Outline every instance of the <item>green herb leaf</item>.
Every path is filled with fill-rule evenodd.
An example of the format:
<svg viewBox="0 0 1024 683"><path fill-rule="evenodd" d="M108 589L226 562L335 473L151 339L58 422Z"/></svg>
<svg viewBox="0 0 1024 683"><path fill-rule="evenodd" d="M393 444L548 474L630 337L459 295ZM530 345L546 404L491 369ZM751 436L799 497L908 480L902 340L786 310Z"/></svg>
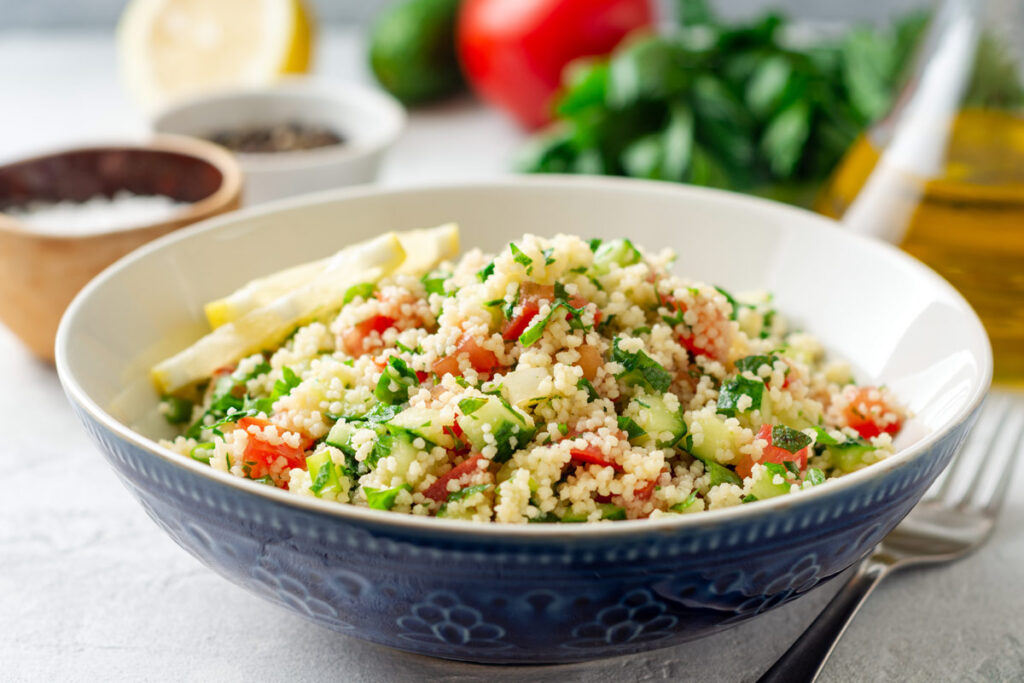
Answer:
<svg viewBox="0 0 1024 683"><path fill-rule="evenodd" d="M515 243L509 243L510 249L513 255L513 260L523 266L531 266L534 260L522 252Z"/></svg>
<svg viewBox="0 0 1024 683"><path fill-rule="evenodd" d="M495 269L495 263L492 261L479 271L477 273L477 277L481 282L485 282L493 273Z"/></svg>
<svg viewBox="0 0 1024 683"><path fill-rule="evenodd" d="M795 454L812 443L812 439L802 432L784 425L777 425L772 428L772 445L787 451L787 452Z"/></svg>
<svg viewBox="0 0 1024 683"><path fill-rule="evenodd" d="M672 376L658 363L651 358L642 350L633 353L625 351L620 348L621 337L616 337L613 342L613 350L612 359L624 366L624 371L618 374L617 378L628 384L643 386L654 392L665 392L671 384Z"/></svg>
<svg viewBox="0 0 1024 683"><path fill-rule="evenodd" d="M648 433L641 427L629 416L617 416L617 422L618 428L626 432L630 441L638 437L646 435Z"/></svg>
<svg viewBox="0 0 1024 683"><path fill-rule="evenodd" d="M777 356L773 354L765 355L753 355L742 358L736 361L736 367L738 372L749 372L757 376L759 368L764 365L771 367L779 360Z"/></svg>
<svg viewBox="0 0 1024 683"><path fill-rule="evenodd" d="M434 270L422 275L421 282L424 286L427 295L434 294L438 294L444 296L448 295L445 289L445 282L451 278L451 273L439 270Z"/></svg>
<svg viewBox="0 0 1024 683"><path fill-rule="evenodd" d="M411 491L412 487L407 483L397 487L385 489L378 489L367 487L362 488L366 495L368 506L371 508L381 510L391 510L399 493L404 490Z"/></svg>
<svg viewBox="0 0 1024 683"><path fill-rule="evenodd" d="M588 403L599 399L600 397L592 383L585 378L580 378L577 383L577 388L586 391L588 398Z"/></svg>
<svg viewBox="0 0 1024 683"><path fill-rule="evenodd" d="M760 409L765 387L763 381L749 379L739 374L722 385L717 402L717 413L730 417L734 417L741 412L738 405L742 396L749 396L752 404L745 410L750 411Z"/></svg>
<svg viewBox="0 0 1024 683"><path fill-rule="evenodd" d="M466 487L448 494L447 498L447 502L456 502L467 498L475 494L489 490L493 486L490 484L480 484Z"/></svg>
<svg viewBox="0 0 1024 683"><path fill-rule="evenodd" d="M670 507L670 510L677 512L683 512L691 506L697 500L697 492L693 490L684 501L675 504Z"/></svg>
<svg viewBox="0 0 1024 683"><path fill-rule="evenodd" d="M408 400L410 389L419 386L419 382L415 372L409 368L405 361L397 356L391 356L374 390L375 397L385 404L394 405L403 403Z"/></svg>
<svg viewBox="0 0 1024 683"><path fill-rule="evenodd" d="M460 400L458 404L461 414L466 415L471 415L488 402L488 399L476 397L471 397Z"/></svg>
<svg viewBox="0 0 1024 683"><path fill-rule="evenodd" d="M194 404L192 401L170 395L166 395L161 398L161 412L169 424L181 424L190 420Z"/></svg>

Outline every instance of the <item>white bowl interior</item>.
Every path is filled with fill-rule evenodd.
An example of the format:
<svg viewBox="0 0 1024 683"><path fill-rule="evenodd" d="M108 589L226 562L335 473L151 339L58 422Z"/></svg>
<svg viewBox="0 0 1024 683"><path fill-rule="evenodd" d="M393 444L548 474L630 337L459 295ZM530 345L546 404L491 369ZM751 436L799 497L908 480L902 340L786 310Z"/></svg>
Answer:
<svg viewBox="0 0 1024 683"><path fill-rule="evenodd" d="M727 193L655 183L601 179L535 178L476 186L387 191L364 189L331 192L312 199L287 201L219 218L157 241L124 259L94 281L69 308L58 341L57 356L66 382L77 383L88 398L115 419L153 438L167 433L155 411L158 399L146 376L150 365L190 343L206 330L201 305L257 277L289 265L325 256L345 245L386 231L423 227L454 220L461 224L463 246L495 250L526 232L549 235L560 232L606 238L626 236L650 250L672 246L679 256L675 272L733 290L766 289L773 292L778 309L798 326L817 336L834 355L850 360L861 380L889 385L914 413L896 444L905 448L965 416L987 389L991 374L991 352L981 324L964 300L938 276L898 250L842 231L836 224L807 212Z"/></svg>

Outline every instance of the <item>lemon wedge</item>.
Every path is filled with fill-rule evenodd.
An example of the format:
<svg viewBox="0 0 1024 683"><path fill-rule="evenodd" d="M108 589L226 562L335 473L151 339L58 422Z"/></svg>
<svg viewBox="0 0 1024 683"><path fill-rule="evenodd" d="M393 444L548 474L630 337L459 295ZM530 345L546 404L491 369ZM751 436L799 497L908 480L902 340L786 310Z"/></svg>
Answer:
<svg viewBox="0 0 1024 683"><path fill-rule="evenodd" d="M154 111L176 98L222 88L268 85L284 74L305 73L309 70L313 38L313 24L301 0L132 0L123 13L118 28L119 65L124 83L134 98L147 110Z"/></svg>
<svg viewBox="0 0 1024 683"><path fill-rule="evenodd" d="M173 393L211 375L217 370L257 351L277 345L297 326L340 307L346 292L353 285L368 281L374 281L394 271L405 260L405 251L395 233L388 233L369 241L341 251L327 260L322 270L309 282L275 299L267 305L249 311L232 321L220 326L184 350L155 366L150 374L158 390L163 393Z"/></svg>
<svg viewBox="0 0 1024 683"><path fill-rule="evenodd" d="M290 291L300 288L313 280L325 269L332 258L339 258L347 251L361 248L365 243L345 247L332 257L292 267L263 278L253 280L226 297L207 303L203 308L211 328L217 328L271 302ZM406 256L397 271L406 274L419 275L426 272L442 261L455 258L459 251L459 233L457 224L451 223L432 228L395 233Z"/></svg>

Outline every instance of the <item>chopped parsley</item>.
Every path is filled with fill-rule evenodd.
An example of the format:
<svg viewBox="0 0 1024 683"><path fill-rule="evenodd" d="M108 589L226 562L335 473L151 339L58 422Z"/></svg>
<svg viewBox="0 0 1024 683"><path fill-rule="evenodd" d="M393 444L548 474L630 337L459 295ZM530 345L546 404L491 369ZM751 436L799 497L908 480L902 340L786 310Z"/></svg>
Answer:
<svg viewBox="0 0 1024 683"><path fill-rule="evenodd" d="M451 273L439 270L434 270L423 275L421 281L424 286L427 295L434 294L438 294L444 296L449 296L445 289L445 282L451 278Z"/></svg>
<svg viewBox="0 0 1024 683"><path fill-rule="evenodd" d="M774 446L795 454L812 443L812 439L802 432L784 425L777 425L772 428L771 438L773 447Z"/></svg>
<svg viewBox="0 0 1024 683"><path fill-rule="evenodd" d="M415 372L409 368L405 361L399 357L391 356L374 390L374 396L382 402L391 405L401 404L408 400L410 389L419 386L419 382Z"/></svg>
<svg viewBox="0 0 1024 683"><path fill-rule="evenodd" d="M626 432L629 440L632 440L648 433L641 427L629 416L618 416L617 421L618 428Z"/></svg>
<svg viewBox="0 0 1024 683"><path fill-rule="evenodd" d="M363 488L370 508L381 510L391 510L398 495L402 491L412 491L411 485L407 483L394 488L384 489L376 489L368 487Z"/></svg>
<svg viewBox="0 0 1024 683"><path fill-rule="evenodd" d="M447 502L456 502L467 498L473 495L489 490L492 486L491 484L480 484L462 488L460 490L449 493L447 497Z"/></svg>
<svg viewBox="0 0 1024 683"><path fill-rule="evenodd" d="M748 378L740 375L728 381L721 387L717 401L717 413L730 417L735 417L741 410L737 407L742 396L750 396L751 404L747 410L758 410L761 406L765 386L762 381Z"/></svg>
<svg viewBox="0 0 1024 683"><path fill-rule="evenodd" d="M515 243L510 243L510 249L513 255L513 260L527 268L527 273L528 275L532 273L532 269L533 259L528 256L519 249Z"/></svg>
<svg viewBox="0 0 1024 683"><path fill-rule="evenodd" d="M613 342L613 350L612 359L625 367L616 377L627 384L643 386L654 392L665 392L671 384L672 377L665 368L651 358L642 349L634 353L622 350L620 346L621 338L617 336Z"/></svg>
<svg viewBox="0 0 1024 683"><path fill-rule="evenodd" d="M567 436L569 432L568 425L565 423L558 423L556 426L558 431L563 436Z"/></svg>
<svg viewBox="0 0 1024 683"><path fill-rule="evenodd" d="M753 355L742 358L736 361L736 367L738 372L750 372L757 377L759 368L763 365L773 367L775 362L780 359L772 353L767 355Z"/></svg>
<svg viewBox="0 0 1024 683"><path fill-rule="evenodd" d="M486 398L472 397L460 400L458 404L460 410L463 415L471 415L488 402Z"/></svg>
<svg viewBox="0 0 1024 683"><path fill-rule="evenodd" d="M598 400L600 397L593 385L590 381L585 378L580 378L576 385L578 390L579 389L586 391L588 398L588 403Z"/></svg>
<svg viewBox="0 0 1024 683"><path fill-rule="evenodd" d="M192 410L194 405L192 401L185 399L169 395L164 395L161 400L161 412L169 424L181 424L188 421L191 417Z"/></svg>
<svg viewBox="0 0 1024 683"><path fill-rule="evenodd" d="M730 320L737 320L738 311L741 305L727 290L719 286L715 286L715 289L726 298L731 307L731 311L729 316Z"/></svg>
<svg viewBox="0 0 1024 683"><path fill-rule="evenodd" d="M670 510L677 512L683 512L691 506L696 501L697 495L697 491L692 491L684 501L675 504L670 507Z"/></svg>
<svg viewBox="0 0 1024 683"><path fill-rule="evenodd" d="M492 261L478 272L477 271L477 276L480 281L485 282L493 274L495 269L495 265L494 261Z"/></svg>
<svg viewBox="0 0 1024 683"><path fill-rule="evenodd" d="M570 328L575 329L585 329L581 319L584 307L573 307L569 301L570 298L564 286L557 281L554 285L554 300L548 313L542 318L528 327L519 337L519 342L525 347L531 346L539 340L552 316L560 309L565 309L568 313Z"/></svg>

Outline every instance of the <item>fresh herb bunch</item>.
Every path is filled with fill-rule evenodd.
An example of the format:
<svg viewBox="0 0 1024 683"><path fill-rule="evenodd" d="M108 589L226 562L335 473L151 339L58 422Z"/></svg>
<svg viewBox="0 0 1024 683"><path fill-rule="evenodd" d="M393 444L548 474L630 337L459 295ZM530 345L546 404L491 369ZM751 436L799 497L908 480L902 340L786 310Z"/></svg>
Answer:
<svg viewBox="0 0 1024 683"><path fill-rule="evenodd" d="M557 105L558 123L533 141L524 158L524 171L605 174L676 181L770 194L795 199L792 190L810 189L825 178L860 132L888 109L904 68L926 22L926 15L913 14L886 30L858 27L837 38L800 45L790 40L786 18L773 12L746 24L727 24L713 17L704 0L681 0L679 27L670 34L631 39L608 58L575 64L567 72L566 90Z"/></svg>

